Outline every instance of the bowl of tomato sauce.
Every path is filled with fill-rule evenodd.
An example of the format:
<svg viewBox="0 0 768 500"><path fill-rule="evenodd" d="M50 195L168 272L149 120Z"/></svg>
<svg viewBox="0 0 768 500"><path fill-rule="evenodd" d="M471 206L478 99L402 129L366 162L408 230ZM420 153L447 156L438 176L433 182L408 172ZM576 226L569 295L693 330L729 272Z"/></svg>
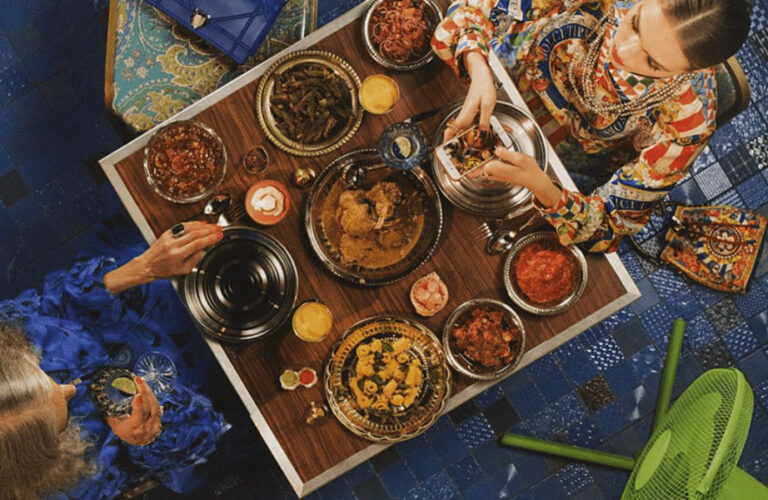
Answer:
<svg viewBox="0 0 768 500"><path fill-rule="evenodd" d="M552 315L561 313L573 305L581 296L587 284L587 265L584 255L578 247L561 245L555 233L547 231L528 234L519 240L507 254L504 267L504 282L509 297L515 304L524 310L537 315Z"/></svg>
<svg viewBox="0 0 768 500"><path fill-rule="evenodd" d="M227 153L223 142L213 129L202 123L188 120L174 122L161 128L152 136L144 150L144 169L148 182L160 197L175 203L192 203L206 198L218 188L226 173Z"/></svg>

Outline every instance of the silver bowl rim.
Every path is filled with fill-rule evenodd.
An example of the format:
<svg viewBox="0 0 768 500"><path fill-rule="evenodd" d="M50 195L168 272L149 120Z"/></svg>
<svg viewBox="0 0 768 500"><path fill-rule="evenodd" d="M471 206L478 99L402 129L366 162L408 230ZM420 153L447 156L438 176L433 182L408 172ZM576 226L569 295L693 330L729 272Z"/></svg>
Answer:
<svg viewBox="0 0 768 500"><path fill-rule="evenodd" d="M448 317L443 328L442 342L446 357L451 367L459 373L478 380L497 380L503 378L516 369L525 352L526 335L524 326L521 319L515 310L507 304L498 300L487 298L474 298L466 301L459 305ZM519 352L512 362L493 372L483 373L474 371L460 363L456 354L451 347L450 336L455 326L456 320L469 309L477 306L492 306L503 311L508 314L519 329L521 339Z"/></svg>
<svg viewBox="0 0 768 500"><path fill-rule="evenodd" d="M193 203L201 200L209 196L219 187L227 172L228 154L225 144L219 135L209 126L197 120L188 119L186 120L177 120L167 124L157 129L150 138L144 148L143 161L143 167L146 179L155 192L164 199L174 203L185 204ZM153 142L159 134L171 126L179 124L192 125L200 128L204 130L212 136L222 148L222 168L219 176L208 189L190 198L180 199L169 196L160 189L150 171L148 161L149 151Z"/></svg>
<svg viewBox="0 0 768 500"><path fill-rule="evenodd" d="M504 265L504 282L506 290L510 298L517 306L530 313L547 316L562 313L578 301L585 289L588 281L588 267L583 252L574 245L566 246L576 258L580 265L582 277L579 285L573 293L561 302L549 307L542 307L531 304L518 294L510 278L511 265L514 258L526 245L535 241L546 240L560 243L555 232L549 231L539 231L527 235L518 240L513 247L507 254Z"/></svg>
<svg viewBox="0 0 768 500"><path fill-rule="evenodd" d="M385 68L405 72L414 70L423 67L432 61L436 54L430 49L420 58L414 61L406 63L398 63L390 61L381 55L374 47L370 38L369 27L371 17L373 12L377 6L381 4L384 0L374 0L367 10L363 20L362 29L362 34L365 48L372 59ZM437 18L436 28L444 18L442 10L439 7L433 0L418 0L430 6Z"/></svg>

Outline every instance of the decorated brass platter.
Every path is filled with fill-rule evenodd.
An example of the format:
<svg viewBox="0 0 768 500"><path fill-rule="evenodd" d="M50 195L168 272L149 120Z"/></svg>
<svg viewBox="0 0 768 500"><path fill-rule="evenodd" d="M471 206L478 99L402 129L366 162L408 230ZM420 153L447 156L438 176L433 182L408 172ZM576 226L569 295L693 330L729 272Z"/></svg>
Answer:
<svg viewBox="0 0 768 500"><path fill-rule="evenodd" d="M473 214L494 217L503 216L532 197L530 191L521 186L478 178L471 179L467 177L457 180L451 178L434 155L432 160L434 176L439 189L452 204L465 211ZM513 145L510 149L524 153L536 158L538 164L546 171L548 167L548 154L547 143L543 134L537 123L521 108L509 102L497 101L494 114L507 131ZM438 147L443 141L443 135L448 122L460 112L462 104L460 103L442 119L434 136L433 145Z"/></svg>
<svg viewBox="0 0 768 500"><path fill-rule="evenodd" d="M395 442L412 438L428 429L438 418L445 408L450 391L451 375L439 341L431 331L418 322L397 316L381 315L362 320L348 329L332 349L325 370L324 388L331 409L340 422L355 434L375 442Z"/></svg>
<svg viewBox="0 0 768 500"><path fill-rule="evenodd" d="M428 260L438 243L442 228L442 210L437 189L427 174L420 168L405 170L394 170L386 167L374 149L353 151L338 158L323 170L313 185L306 202L305 223L311 247L322 262L333 274L353 283L374 286L390 283L402 278Z"/></svg>
<svg viewBox="0 0 768 500"><path fill-rule="evenodd" d="M348 141L358 129L362 121L363 111L359 103L360 79L349 63L333 53L316 50L306 50L291 53L275 62L262 76L256 94L256 113L261 126L270 141L283 150L294 155L309 156L321 155L336 149Z"/></svg>

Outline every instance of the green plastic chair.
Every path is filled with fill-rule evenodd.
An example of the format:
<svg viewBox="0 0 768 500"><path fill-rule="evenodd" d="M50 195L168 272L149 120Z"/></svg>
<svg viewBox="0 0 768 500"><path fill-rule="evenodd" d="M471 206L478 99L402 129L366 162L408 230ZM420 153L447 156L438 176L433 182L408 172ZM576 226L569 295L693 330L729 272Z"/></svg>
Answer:
<svg viewBox="0 0 768 500"><path fill-rule="evenodd" d="M652 433L648 442L636 458L508 433L502 436L501 442L506 445L631 471L631 475L622 495L622 500L681 500L685 499L708 500L747 500L768 499L768 488L736 466L746 441L753 410L753 392L742 373L735 369L715 369L705 372L688 387L670 409L669 405L685 327L685 320L675 319L664 367Z"/></svg>

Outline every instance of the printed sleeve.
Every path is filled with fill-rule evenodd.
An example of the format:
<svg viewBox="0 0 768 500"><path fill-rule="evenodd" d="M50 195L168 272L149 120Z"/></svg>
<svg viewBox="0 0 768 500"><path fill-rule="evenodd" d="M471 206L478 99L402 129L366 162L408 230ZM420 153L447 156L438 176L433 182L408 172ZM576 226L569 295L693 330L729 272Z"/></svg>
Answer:
<svg viewBox="0 0 768 500"><path fill-rule="evenodd" d="M544 217L555 229L562 244L583 243L588 250L594 252L610 252L616 250L622 237L640 231L649 219L651 211L658 201L668 195L675 185L686 176L691 165L704 148L714 129L714 104L709 108L709 101L699 100L693 90L689 90L659 109L659 119L663 126L660 140L642 149L637 159L619 168L606 184L599 187L590 195L565 190L557 204L549 208L544 208L536 202L537 206Z"/></svg>
<svg viewBox="0 0 768 500"><path fill-rule="evenodd" d="M498 0L460 0L450 5L442 22L437 26L431 42L433 50L437 56L448 64L461 79L468 82L468 76L462 62L464 54L473 51L478 51L487 56L490 47L489 43L494 30L494 26L490 19L491 10L497 5Z"/></svg>

